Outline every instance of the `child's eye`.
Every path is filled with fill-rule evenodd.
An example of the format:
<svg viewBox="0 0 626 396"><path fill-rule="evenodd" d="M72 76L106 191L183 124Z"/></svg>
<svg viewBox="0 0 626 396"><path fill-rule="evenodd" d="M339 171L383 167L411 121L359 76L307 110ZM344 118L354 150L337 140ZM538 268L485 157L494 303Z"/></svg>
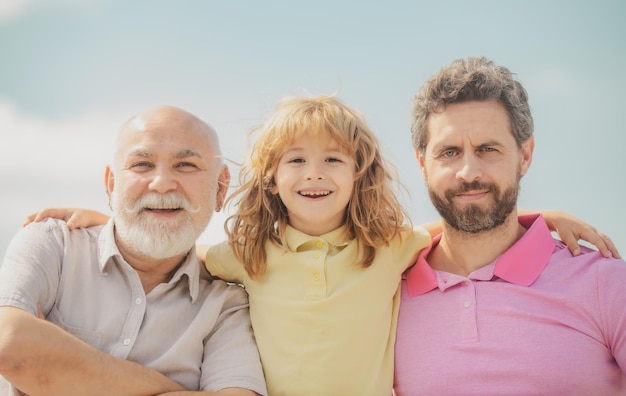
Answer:
<svg viewBox="0 0 626 396"><path fill-rule="evenodd" d="M287 161L290 163L303 163L305 162L303 158L295 157L297 158L293 158Z"/></svg>
<svg viewBox="0 0 626 396"><path fill-rule="evenodd" d="M330 157L326 159L326 162L332 162L330 163L338 162L342 162L342 160L338 158L334 157Z"/></svg>

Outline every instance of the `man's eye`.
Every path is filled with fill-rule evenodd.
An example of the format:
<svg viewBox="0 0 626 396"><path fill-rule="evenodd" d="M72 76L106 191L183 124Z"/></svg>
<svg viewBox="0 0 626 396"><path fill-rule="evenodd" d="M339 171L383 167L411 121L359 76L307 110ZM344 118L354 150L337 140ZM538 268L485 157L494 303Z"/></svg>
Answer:
<svg viewBox="0 0 626 396"><path fill-rule="evenodd" d="M129 168L129 169L136 170L146 170L152 168L152 164L148 162L136 162L138 163L133 163Z"/></svg>
<svg viewBox="0 0 626 396"><path fill-rule="evenodd" d="M178 162L180 163L176 163L174 167L177 171L182 172L193 172L201 168L196 163L190 162Z"/></svg>
<svg viewBox="0 0 626 396"><path fill-rule="evenodd" d="M481 151L484 152L496 152L497 150L495 148L491 147L485 147L481 148Z"/></svg>
<svg viewBox="0 0 626 396"><path fill-rule="evenodd" d="M181 162L176 165L176 168L197 168L197 167L194 163L186 162Z"/></svg>
<svg viewBox="0 0 626 396"><path fill-rule="evenodd" d="M448 150L441 153L441 156L445 158L449 158L454 157L457 153L456 151L452 150Z"/></svg>

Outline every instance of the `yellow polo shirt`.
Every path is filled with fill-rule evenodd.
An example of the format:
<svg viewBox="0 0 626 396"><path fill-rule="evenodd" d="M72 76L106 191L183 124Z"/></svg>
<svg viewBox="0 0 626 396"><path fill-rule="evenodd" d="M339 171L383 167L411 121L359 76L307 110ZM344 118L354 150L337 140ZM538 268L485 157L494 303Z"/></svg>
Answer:
<svg viewBox="0 0 626 396"><path fill-rule="evenodd" d="M210 248L206 256L207 268L212 274L225 280L242 284L248 290L252 324L260 353L270 396L285 395L390 395L393 383L393 356L399 297L398 293L402 272L416 261L419 250L430 245L431 237L423 228L407 229L388 246L378 249L373 264L366 269L358 265L360 254L356 240L348 239L344 227L318 237L311 237L288 226L287 233L288 252L268 242L267 249L267 270L260 280L251 279L226 242Z"/></svg>

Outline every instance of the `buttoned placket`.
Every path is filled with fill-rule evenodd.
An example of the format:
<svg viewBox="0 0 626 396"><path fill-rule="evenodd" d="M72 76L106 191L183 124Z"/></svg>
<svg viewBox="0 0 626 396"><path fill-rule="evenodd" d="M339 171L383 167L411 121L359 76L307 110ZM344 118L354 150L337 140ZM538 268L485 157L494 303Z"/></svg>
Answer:
<svg viewBox="0 0 626 396"><path fill-rule="evenodd" d="M146 311L146 297L140 280L136 272L131 268L125 265L124 268L125 273L131 286L132 294L131 300L129 306L127 317L125 321L116 346L111 350L111 355L121 358L126 359L130 353L134 345L144 319Z"/></svg>
<svg viewBox="0 0 626 396"><path fill-rule="evenodd" d="M439 272L439 289L445 293L457 293L457 300L459 316L460 341L464 343L478 342L477 311L476 290L474 281L472 279L444 272Z"/></svg>
<svg viewBox="0 0 626 396"><path fill-rule="evenodd" d="M303 258L307 269L306 273L307 279L305 283L306 287L305 298L310 300L319 299L326 297L327 291L327 286L325 265L329 247L327 242L321 239L316 239L305 244L302 254L306 255Z"/></svg>
<svg viewBox="0 0 626 396"><path fill-rule="evenodd" d="M474 342L478 341L477 315L476 292L474 281L468 279L461 282L461 283L458 287L460 288L459 299L461 313L460 318L461 338L463 342Z"/></svg>

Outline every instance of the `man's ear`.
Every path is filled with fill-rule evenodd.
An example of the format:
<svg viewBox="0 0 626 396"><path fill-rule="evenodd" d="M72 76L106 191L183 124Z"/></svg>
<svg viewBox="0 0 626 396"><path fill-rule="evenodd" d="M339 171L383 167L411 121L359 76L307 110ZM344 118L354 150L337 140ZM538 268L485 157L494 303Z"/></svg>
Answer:
<svg viewBox="0 0 626 396"><path fill-rule="evenodd" d="M219 212L222 208L224 204L230 183L231 177L228 167L224 165L220 174L218 178L218 188L216 196L215 210Z"/></svg>
<svg viewBox="0 0 626 396"><path fill-rule="evenodd" d="M106 166L104 178L106 191L110 202L112 193L114 188L114 175L112 170L110 166Z"/></svg>
<svg viewBox="0 0 626 396"><path fill-rule="evenodd" d="M425 165L425 149L421 150L419 149L415 149L415 154L424 180L426 180Z"/></svg>
<svg viewBox="0 0 626 396"><path fill-rule="evenodd" d="M521 152L520 175L522 176L526 174L530 166L532 161L532 157L534 149L534 136L532 136L528 139L522 143Z"/></svg>

